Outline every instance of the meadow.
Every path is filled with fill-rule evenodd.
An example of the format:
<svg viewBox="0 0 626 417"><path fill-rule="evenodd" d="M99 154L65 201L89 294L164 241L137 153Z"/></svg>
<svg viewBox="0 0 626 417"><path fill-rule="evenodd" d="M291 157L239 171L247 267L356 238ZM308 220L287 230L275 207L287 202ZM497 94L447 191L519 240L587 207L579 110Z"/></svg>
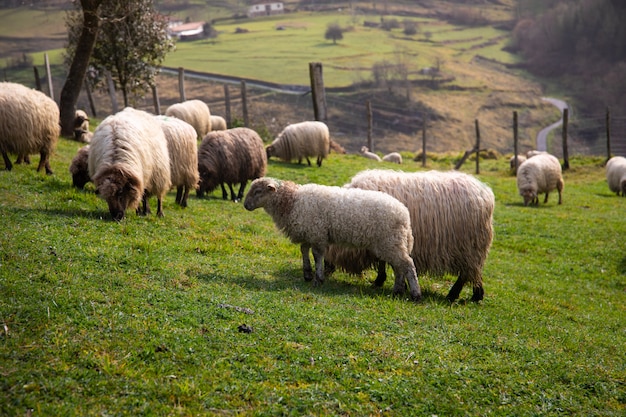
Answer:
<svg viewBox="0 0 626 417"><path fill-rule="evenodd" d="M111 222L106 203L96 196L90 184L84 192L73 188L67 166L80 145L62 138L52 159L53 177L35 172L35 166L15 166L11 172L0 171L0 411L1 415L389 415L540 415L619 416L626 412L626 275L624 207L626 201L608 191L600 158L573 157L565 178L563 205L557 205L555 195L538 207L524 207L505 159L482 161L480 179L491 186L496 196L495 237L484 273L486 297L479 305L468 301L472 290L464 289L460 301L450 304L444 298L455 278L420 276L424 299L420 304L391 294L392 279L382 288L372 288L373 271L360 278L336 272L322 287L313 287L302 279L299 249L277 231L264 211L247 212L241 204L221 200L219 191L204 199L191 198L187 210L175 206L172 192L164 204L165 218L130 214L121 222ZM271 161L267 175L302 183L343 184L357 172L371 167L399 168L353 155L332 154L321 168ZM426 169L451 169L455 157L434 155ZM422 170L408 153L402 170ZM460 169L471 174L475 166L469 162Z"/></svg>

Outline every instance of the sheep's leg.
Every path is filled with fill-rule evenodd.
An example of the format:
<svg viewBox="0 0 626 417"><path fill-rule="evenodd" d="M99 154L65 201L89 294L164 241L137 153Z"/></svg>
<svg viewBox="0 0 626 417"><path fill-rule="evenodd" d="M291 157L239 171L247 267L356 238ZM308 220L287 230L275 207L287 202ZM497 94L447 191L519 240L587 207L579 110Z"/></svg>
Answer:
<svg viewBox="0 0 626 417"><path fill-rule="evenodd" d="M545 194L544 203L545 205L548 201L549 192L546 192Z"/></svg>
<svg viewBox="0 0 626 417"><path fill-rule="evenodd" d="M181 205L183 192L183 186L177 186L177 190L176 194L175 201L177 204Z"/></svg>
<svg viewBox="0 0 626 417"><path fill-rule="evenodd" d="M20 164L24 163L25 164L29 164L31 163L29 155L27 154L24 155L20 154L18 156L16 161L15 164Z"/></svg>
<svg viewBox="0 0 626 417"><path fill-rule="evenodd" d="M312 250L315 263L315 274L314 285L322 285L325 279L324 274L324 267L323 262L325 250L321 248L313 246Z"/></svg>
<svg viewBox="0 0 626 417"><path fill-rule="evenodd" d="M162 199L163 198L159 197L157 199L157 216L160 217L164 217L163 209L162 204Z"/></svg>
<svg viewBox="0 0 626 417"><path fill-rule="evenodd" d="M184 186L183 189L183 195L180 202L181 207L186 208L187 206L187 202L190 191L190 189L188 186Z"/></svg>
<svg viewBox="0 0 626 417"><path fill-rule="evenodd" d="M242 181L240 184L240 187L237 195L237 199L238 201L242 199L247 183L247 179L246 181Z"/></svg>
<svg viewBox="0 0 626 417"><path fill-rule="evenodd" d="M307 156L306 159L308 166L311 166L311 163L309 158Z"/></svg>
<svg viewBox="0 0 626 417"><path fill-rule="evenodd" d="M2 154L5 163L5 167L6 171L11 171L12 167L12 164L9 158L7 153L3 151Z"/></svg>
<svg viewBox="0 0 626 417"><path fill-rule="evenodd" d="M564 187L564 183L562 180L559 180L558 184L557 182L557 189L559 196L558 204L562 204L562 192Z"/></svg>
<svg viewBox="0 0 626 417"><path fill-rule="evenodd" d="M310 246L301 243L301 249L303 268L303 275L305 281L309 281L313 280L313 275L309 256L309 252Z"/></svg>
<svg viewBox="0 0 626 417"><path fill-rule="evenodd" d="M137 209L137 214L144 216L152 212L151 211L149 205L148 199L148 195L144 190L144 193L142 197L142 206L141 210Z"/></svg>
<svg viewBox="0 0 626 417"><path fill-rule="evenodd" d="M229 187L231 198L232 201L235 202L237 201L236 197L236 193L235 195L232 184L229 183L228 185Z"/></svg>
<svg viewBox="0 0 626 417"><path fill-rule="evenodd" d="M387 278L386 273L386 262L384 261L379 261L377 271L377 277L373 284L373 285L378 287L382 287Z"/></svg>
<svg viewBox="0 0 626 417"><path fill-rule="evenodd" d="M317 166L320 167L321 167L322 163L323 160L321 156L318 156L317 159Z"/></svg>
<svg viewBox="0 0 626 417"><path fill-rule="evenodd" d="M41 152L40 153L40 161L37 170L38 172L43 168L45 167L46 173L48 175L52 175L53 173L50 166L49 160L48 153L44 151L43 151Z"/></svg>
<svg viewBox="0 0 626 417"><path fill-rule="evenodd" d="M416 270L412 260L409 256L408 259L402 260L393 263L392 266L396 278L393 289L393 294L401 294L405 289L408 283L410 296L415 301L421 301L421 290L418 282Z"/></svg>
<svg viewBox="0 0 626 417"><path fill-rule="evenodd" d="M222 196L223 200L228 200L228 195L223 182L220 184L222 191ZM232 186L231 188L231 196L232 194Z"/></svg>

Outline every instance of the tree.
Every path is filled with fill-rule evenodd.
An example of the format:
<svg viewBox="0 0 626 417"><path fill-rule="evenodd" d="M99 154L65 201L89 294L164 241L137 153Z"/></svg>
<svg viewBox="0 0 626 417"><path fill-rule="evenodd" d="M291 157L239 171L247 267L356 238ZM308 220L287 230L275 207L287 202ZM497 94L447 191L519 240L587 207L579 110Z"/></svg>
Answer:
<svg viewBox="0 0 626 417"><path fill-rule="evenodd" d="M166 54L174 48L174 41L167 35L167 18L155 11L153 0L137 0L133 1L117 0L106 0L101 7L99 15L101 27L92 54L90 64L93 70L89 72L91 82L96 86L105 87L106 83L105 73L109 71L116 85L122 92L125 106L129 105L130 95L143 95L146 90L154 84L154 78ZM72 25L70 33L77 29ZM72 36L70 38L70 50Z"/></svg>
<svg viewBox="0 0 626 417"><path fill-rule="evenodd" d="M339 24L337 23L329 23L325 34L325 39L330 40L332 40L335 45L338 39L339 40L343 39L343 30Z"/></svg>
<svg viewBox="0 0 626 417"><path fill-rule="evenodd" d="M69 67L68 75L60 94L60 111L61 133L64 137L73 135L74 123L74 118L76 109L76 105L89 63L93 48L96 42L99 26L98 10L103 0L80 0L80 4L82 8L82 19L80 19L80 25L75 28L76 37L71 60Z"/></svg>

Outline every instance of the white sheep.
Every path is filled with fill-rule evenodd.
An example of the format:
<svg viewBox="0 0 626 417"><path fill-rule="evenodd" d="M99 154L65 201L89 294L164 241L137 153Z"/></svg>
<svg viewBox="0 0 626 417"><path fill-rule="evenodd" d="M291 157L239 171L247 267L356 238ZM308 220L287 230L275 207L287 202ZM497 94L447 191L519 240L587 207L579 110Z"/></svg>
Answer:
<svg viewBox="0 0 626 417"><path fill-rule="evenodd" d="M177 187L175 202L182 207L187 207L188 196L190 191L197 188L199 180L198 165L198 155L197 134L193 127L188 123L174 117L162 116L157 116L166 139L170 159L171 181L173 186Z"/></svg>
<svg viewBox="0 0 626 417"><path fill-rule="evenodd" d="M93 180L97 193L107 202L113 219L119 221L123 219L127 208L137 208L139 214L149 214L148 197L155 194L158 201L157 215L163 217L162 200L171 187L170 159L166 140L161 126L153 116L143 111L127 108L122 111L106 118L96 129L90 146L88 162L90 178ZM138 209L140 201L144 205Z"/></svg>
<svg viewBox="0 0 626 417"><path fill-rule="evenodd" d="M556 189L559 195L558 205L562 203L562 192L564 185L561 166L559 160L554 156L547 153L541 153L527 159L518 169L517 176L517 185L520 195L523 197L525 206L538 204L538 194L545 193L544 205L548 201L548 197L550 192Z"/></svg>
<svg viewBox="0 0 626 417"><path fill-rule="evenodd" d="M166 116L175 117L188 123L197 131L197 138L202 138L212 129L211 122L211 116L209 108L207 104L200 100L188 100L183 102L173 104L167 108L165 114Z"/></svg>
<svg viewBox="0 0 626 417"><path fill-rule="evenodd" d="M93 135L89 129L89 118L85 111L79 109L75 111L74 128L74 139L80 142L85 143L89 143Z"/></svg>
<svg viewBox="0 0 626 417"><path fill-rule="evenodd" d="M287 125L274 141L266 148L267 158L275 156L286 162L290 162L293 159L298 159L299 165L305 157L310 167L311 164L309 157L317 157L317 166L321 167L323 159L327 157L330 149L330 136L328 128L325 123L318 121L304 121L304 122Z"/></svg>
<svg viewBox="0 0 626 417"><path fill-rule="evenodd" d="M361 155L369 159L375 160L376 161L381 162L382 160L378 155L374 153L369 151L369 150L366 146L362 146L361 150L360 151Z"/></svg>
<svg viewBox="0 0 626 417"><path fill-rule="evenodd" d="M211 131L223 130L227 130L227 124L225 119L221 116L216 115L212 115L210 116L211 124Z"/></svg>
<svg viewBox="0 0 626 417"><path fill-rule="evenodd" d="M35 153L41 154L37 172L44 168L48 175L53 174L48 160L55 149L60 134L59 109L56 103L43 93L16 83L0 82L0 151L3 157L7 171L12 170L12 164L8 156L9 152L18 156L16 163L24 162L29 163L29 155Z"/></svg>
<svg viewBox="0 0 626 417"><path fill-rule="evenodd" d="M626 197L626 158L621 156L616 156L609 159L606 164L606 176L608 185L610 190L620 196L620 195Z"/></svg>
<svg viewBox="0 0 626 417"><path fill-rule="evenodd" d="M400 202L387 194L376 191L350 189L312 184L298 185L293 182L264 177L254 180L244 202L244 207L250 211L262 207L272 218L278 228L294 243L301 245L304 279L308 281L313 280L316 286L324 282L323 258L329 245L334 244L366 249L380 259L390 263L395 273L396 279L393 291L397 293L403 292L408 284L411 297L415 300L422 298L414 265L409 255L413 242L408 209ZM309 249L312 249L315 262L315 275L313 276L309 256Z"/></svg>
<svg viewBox="0 0 626 417"><path fill-rule="evenodd" d="M527 159L527 157L523 155L518 154L517 157L517 168L523 164ZM515 156L514 154L510 159L510 169L513 171L515 171L516 167Z"/></svg>
<svg viewBox="0 0 626 417"><path fill-rule="evenodd" d="M535 150L531 150L526 153L526 159L529 159L535 156L543 154L548 154L548 152L544 151Z"/></svg>
<svg viewBox="0 0 626 417"><path fill-rule="evenodd" d="M433 171L408 173L400 171L375 169L363 171L354 176L345 187L381 191L391 195L408 207L414 241L411 254L418 276L428 273L435 276L450 274L459 277L447 296L450 301L457 299L465 283L471 284L473 291L472 301L479 301L483 299L482 271L493 239L493 213L495 205L494 195L490 188L473 176L455 171L443 172ZM386 278L385 265L366 251L331 246L327 252L328 267L336 266L349 273L358 274L369 267L378 267L378 273L375 285L382 286Z"/></svg>
<svg viewBox="0 0 626 417"><path fill-rule="evenodd" d="M394 163L398 164L402 164L403 160L401 154L397 152L393 152L383 156L382 161Z"/></svg>

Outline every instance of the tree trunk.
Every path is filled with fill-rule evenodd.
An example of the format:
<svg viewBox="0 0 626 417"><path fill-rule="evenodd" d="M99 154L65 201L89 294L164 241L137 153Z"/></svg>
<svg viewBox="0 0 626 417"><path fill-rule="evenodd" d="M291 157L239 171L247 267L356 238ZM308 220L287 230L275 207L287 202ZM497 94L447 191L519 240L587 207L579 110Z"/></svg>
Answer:
<svg viewBox="0 0 626 417"><path fill-rule="evenodd" d="M60 109L61 135L68 137L73 136L75 112L76 110L76 104L84 81L92 51L96 41L99 27L99 19L97 13L99 7L103 0L80 0L83 12L83 27L68 74L60 95Z"/></svg>

